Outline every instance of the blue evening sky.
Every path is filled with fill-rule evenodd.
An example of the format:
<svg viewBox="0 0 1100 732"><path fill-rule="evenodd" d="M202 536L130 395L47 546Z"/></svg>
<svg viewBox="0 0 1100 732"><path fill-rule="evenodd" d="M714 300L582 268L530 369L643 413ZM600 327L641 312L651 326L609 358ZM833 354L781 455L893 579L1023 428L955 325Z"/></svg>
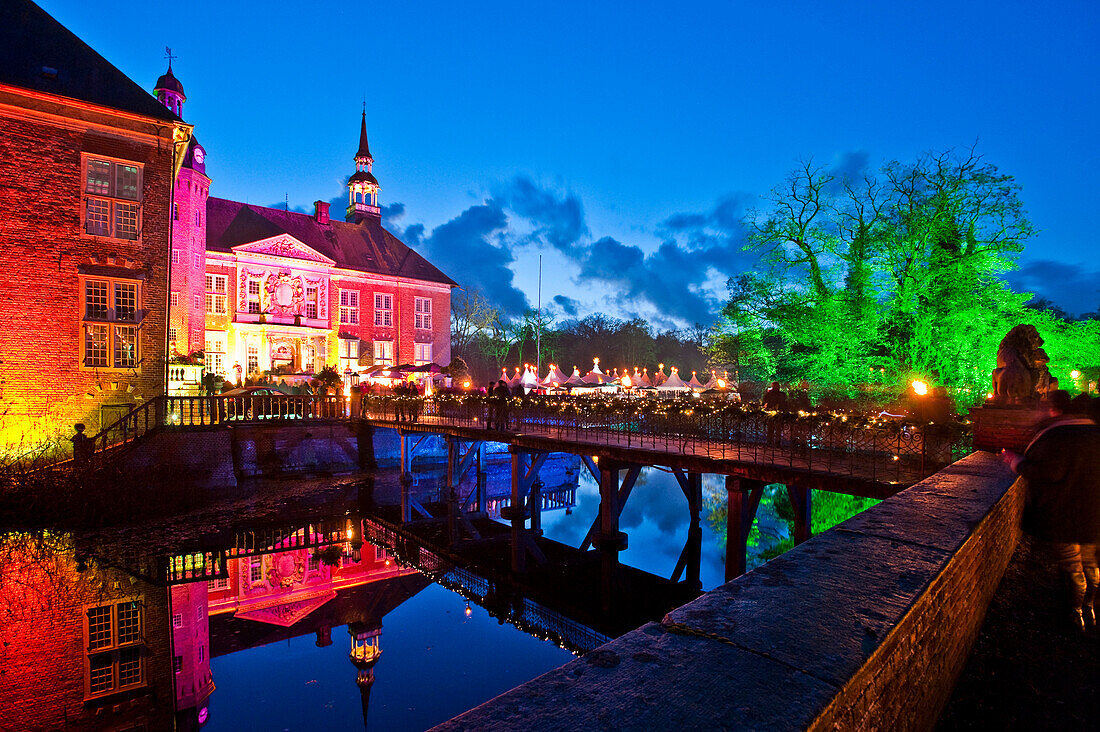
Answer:
<svg viewBox="0 0 1100 732"><path fill-rule="evenodd" d="M164 69L164 45L180 57L173 66L189 97L183 113L208 151L213 195L260 204L311 209L314 199L344 199L364 96L377 178L390 227L465 287L480 289L508 313L536 303L538 254L544 255L543 299L562 316L596 310L651 317L657 325L712 321L728 276L749 265L735 221L803 158L849 170L977 142L979 153L1023 185L1022 198L1037 229L1010 281L1079 313L1100 307L1100 269L1093 223L1100 155L1097 139L1100 5L1095 2L928 2L494 3L415 2L267 3L42 0L45 9L134 79L150 88Z"/></svg>

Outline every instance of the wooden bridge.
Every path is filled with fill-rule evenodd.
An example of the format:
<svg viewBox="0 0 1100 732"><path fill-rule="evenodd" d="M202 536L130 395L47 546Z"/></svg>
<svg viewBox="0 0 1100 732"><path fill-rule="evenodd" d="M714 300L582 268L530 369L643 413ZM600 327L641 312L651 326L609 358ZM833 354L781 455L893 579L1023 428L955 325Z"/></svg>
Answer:
<svg viewBox="0 0 1100 732"><path fill-rule="evenodd" d="M451 542L482 540L473 520L488 514L483 479L465 496L457 495L461 477L469 471L481 472L486 442L507 443L511 457L511 501L500 514L511 523L511 570L524 572L529 558L541 564L547 560L534 538L541 535L541 511L546 507L537 475L548 454L562 451L579 455L599 486L602 506L580 548L597 547L612 560L628 543L617 522L642 467L657 465L671 469L684 493L691 521L689 535L700 531L702 473L724 474L728 493L727 579L745 572L745 544L766 483L785 484L795 513L795 543L810 537L813 489L883 499L919 481L969 452L969 432L946 425L918 425L895 418L862 418L850 415L774 413L724 402L623 398L537 398L500 400L446 395L436 398L309 396L160 397L150 400L90 439L82 461L98 467L155 431L222 429L248 424L308 425L319 422L351 422L361 431L360 449L372 450L370 437L375 428L392 428L399 434L403 485L400 521L439 520L411 492L414 459L428 435L441 435L447 443L447 520ZM677 572L687 564L687 546Z"/></svg>

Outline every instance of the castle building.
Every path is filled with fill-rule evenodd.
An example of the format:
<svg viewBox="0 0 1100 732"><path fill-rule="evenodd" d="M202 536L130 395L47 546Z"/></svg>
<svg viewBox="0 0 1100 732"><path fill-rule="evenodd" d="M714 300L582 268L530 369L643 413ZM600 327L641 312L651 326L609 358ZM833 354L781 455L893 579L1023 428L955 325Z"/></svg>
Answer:
<svg viewBox="0 0 1100 732"><path fill-rule="evenodd" d="M33 443L70 433L73 422L85 422L91 434L165 389L168 279L171 190L183 152L189 148L192 128L29 0L10 0L0 5L0 237L0 270L4 277L0 305L7 316L0 340L0 444Z"/></svg>
<svg viewBox="0 0 1100 732"><path fill-rule="evenodd" d="M342 373L359 373L381 365L450 363L450 291L455 283L382 226L378 182L373 173L364 111L353 173L348 180L349 203L343 221L331 219L327 201L315 201L313 214L263 207L209 196L211 180L206 171L206 150L192 137L176 180L173 213L172 281L169 297L169 348L183 356L203 350L206 370L234 382L268 372L312 374L331 364ZM154 88L160 102L181 115L185 92L170 67Z"/></svg>

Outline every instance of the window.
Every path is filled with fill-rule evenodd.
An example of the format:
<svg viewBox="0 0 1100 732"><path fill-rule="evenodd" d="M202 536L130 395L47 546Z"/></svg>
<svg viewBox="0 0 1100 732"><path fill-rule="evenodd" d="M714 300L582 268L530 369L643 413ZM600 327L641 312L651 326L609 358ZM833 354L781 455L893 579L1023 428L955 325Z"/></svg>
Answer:
<svg viewBox="0 0 1100 732"><path fill-rule="evenodd" d="M224 377L226 376L225 365L226 337L224 333L214 333L208 332L205 339L204 362L207 371Z"/></svg>
<svg viewBox="0 0 1100 732"><path fill-rule="evenodd" d="M196 226L201 226L201 209L197 209L195 213L195 222Z"/></svg>
<svg viewBox="0 0 1100 732"><path fill-rule="evenodd" d="M358 370L360 347L360 343L358 339L338 338L339 349L340 369L342 371L351 368L354 372Z"/></svg>
<svg viewBox="0 0 1100 732"><path fill-rule="evenodd" d="M414 302L415 318L415 328L422 329L432 329L432 302L430 298L425 298L417 297Z"/></svg>
<svg viewBox="0 0 1100 732"><path fill-rule="evenodd" d="M374 322L375 326L392 327L393 323L392 302L392 295L384 293L374 293Z"/></svg>
<svg viewBox="0 0 1100 732"><path fill-rule="evenodd" d="M252 557L250 560L250 583L258 583L263 581L263 574L262 557Z"/></svg>
<svg viewBox="0 0 1100 732"><path fill-rule="evenodd" d="M312 343L306 343L303 348L303 370L307 372L316 372L316 346Z"/></svg>
<svg viewBox="0 0 1100 732"><path fill-rule="evenodd" d="M178 202L173 202L172 207L173 216L173 220L179 220ZM173 253L173 263L176 263L175 251Z"/></svg>
<svg viewBox="0 0 1100 732"><path fill-rule="evenodd" d="M345 290L341 289L339 292L340 298L340 324L359 324L359 292L354 290Z"/></svg>
<svg viewBox="0 0 1100 732"><path fill-rule="evenodd" d="M377 366L390 366L394 365L393 356L393 341L374 341L374 364Z"/></svg>
<svg viewBox="0 0 1100 732"><path fill-rule="evenodd" d="M170 295L170 303L169 303L171 307L179 307L179 292L171 292Z"/></svg>
<svg viewBox="0 0 1100 732"><path fill-rule="evenodd" d="M193 298L193 306L196 311L202 308L202 297L196 294Z"/></svg>
<svg viewBox="0 0 1100 732"><path fill-rule="evenodd" d="M178 655L173 657L173 672L176 674L180 674L182 671L183 657Z"/></svg>
<svg viewBox="0 0 1100 732"><path fill-rule="evenodd" d="M320 571L320 559L319 555L315 554L311 554L308 559L308 571L312 573Z"/></svg>
<svg viewBox="0 0 1100 732"><path fill-rule="evenodd" d="M85 158L84 230L87 234L133 240L138 238L140 229L142 167L136 164L91 158Z"/></svg>
<svg viewBox="0 0 1100 732"><path fill-rule="evenodd" d="M315 286L307 286L305 289L305 317L309 319L316 319L318 316L318 288Z"/></svg>
<svg viewBox="0 0 1100 732"><path fill-rule="evenodd" d="M171 253L171 263L175 265L175 264L179 264L179 259L180 259L178 250L173 249Z"/></svg>
<svg viewBox="0 0 1100 732"><path fill-rule="evenodd" d="M177 328L171 326L168 330L168 338L170 342L176 342L178 339L178 333Z"/></svg>
<svg viewBox="0 0 1100 732"><path fill-rule="evenodd" d="M140 685L144 679L143 603L140 599L134 599L87 609L87 687L87 696L97 696Z"/></svg>
<svg viewBox="0 0 1100 732"><path fill-rule="evenodd" d="M428 343L415 343L415 365L424 365L432 362L432 344Z"/></svg>
<svg viewBox="0 0 1100 732"><path fill-rule="evenodd" d="M203 260L201 255L195 254L193 257L193 264L195 268L200 268L203 264Z"/></svg>
<svg viewBox="0 0 1100 732"><path fill-rule="evenodd" d="M173 629L178 629L183 627L183 617L182 613L175 613L172 617L172 625Z"/></svg>
<svg viewBox="0 0 1100 732"><path fill-rule="evenodd" d="M211 314L226 314L227 310L227 277L224 275L213 275L207 274L205 277L205 303L206 313Z"/></svg>
<svg viewBox="0 0 1100 732"><path fill-rule="evenodd" d="M249 314L257 314L261 313L261 302L260 298L261 290L261 281L257 278L250 278L247 283L248 307Z"/></svg>
<svg viewBox="0 0 1100 732"><path fill-rule="evenodd" d="M250 343L247 347L247 354L246 364L247 368L246 373L250 376L259 372L259 351L258 346Z"/></svg>
<svg viewBox="0 0 1100 732"><path fill-rule="evenodd" d="M84 346L83 365L88 368L136 368L138 359L139 283L135 281L99 279L83 279L84 318Z"/></svg>
<svg viewBox="0 0 1100 732"><path fill-rule="evenodd" d="M227 578L221 578L217 579L211 580L208 583L208 591L222 591L230 588L230 580Z"/></svg>

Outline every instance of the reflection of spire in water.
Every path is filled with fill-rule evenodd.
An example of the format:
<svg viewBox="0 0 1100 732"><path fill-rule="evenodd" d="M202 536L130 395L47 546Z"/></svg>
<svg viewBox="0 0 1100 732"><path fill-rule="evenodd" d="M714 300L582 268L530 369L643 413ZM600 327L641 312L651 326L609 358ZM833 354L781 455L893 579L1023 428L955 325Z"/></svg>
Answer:
<svg viewBox="0 0 1100 732"><path fill-rule="evenodd" d="M356 683L360 690L364 730L367 726L370 694L374 681L374 666L380 658L381 652L380 644L381 624L369 624L357 621L348 624L348 632L351 637L351 649L348 657L357 669Z"/></svg>

